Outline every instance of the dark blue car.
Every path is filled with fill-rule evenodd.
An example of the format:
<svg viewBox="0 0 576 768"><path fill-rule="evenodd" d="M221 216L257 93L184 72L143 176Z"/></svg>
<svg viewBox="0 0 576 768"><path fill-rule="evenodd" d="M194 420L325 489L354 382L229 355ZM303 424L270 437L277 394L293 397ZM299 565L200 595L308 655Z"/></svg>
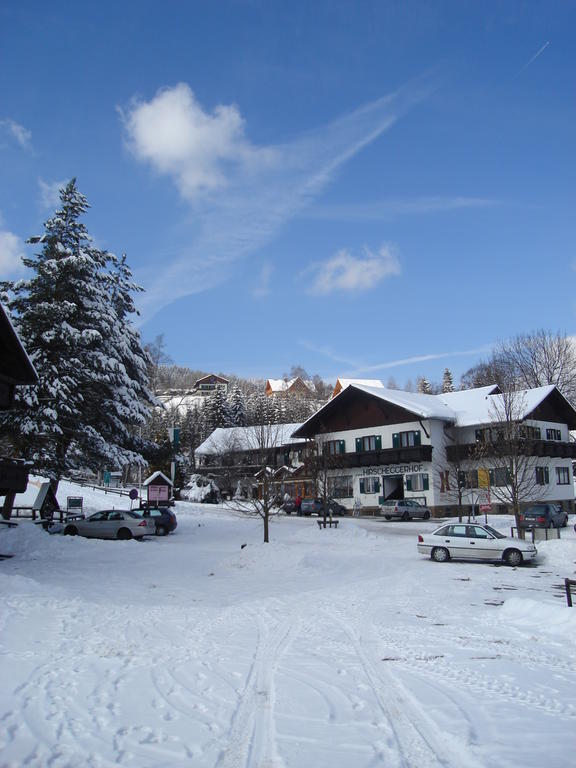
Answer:
<svg viewBox="0 0 576 768"><path fill-rule="evenodd" d="M138 510L138 514L145 518L150 518L155 522L156 528L156 535L161 536L167 535L175 530L177 526L177 519L175 513L170 509L162 507L163 508L148 508Z"/></svg>

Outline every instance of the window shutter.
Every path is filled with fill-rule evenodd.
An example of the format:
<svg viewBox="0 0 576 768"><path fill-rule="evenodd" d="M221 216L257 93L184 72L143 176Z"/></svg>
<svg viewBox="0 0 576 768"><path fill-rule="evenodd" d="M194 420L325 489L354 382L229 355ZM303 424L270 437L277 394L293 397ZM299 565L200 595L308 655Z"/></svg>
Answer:
<svg viewBox="0 0 576 768"><path fill-rule="evenodd" d="M414 445L416 446L420 446L421 444L421 433L419 430L414 432Z"/></svg>
<svg viewBox="0 0 576 768"><path fill-rule="evenodd" d="M375 438L375 449L377 450L381 450L382 446L382 440L381 435L376 435Z"/></svg>
<svg viewBox="0 0 576 768"><path fill-rule="evenodd" d="M465 488L466 486L466 476L464 471L458 471L458 487L461 488Z"/></svg>
<svg viewBox="0 0 576 768"><path fill-rule="evenodd" d="M544 467L544 484L549 484L549 469L548 467Z"/></svg>
<svg viewBox="0 0 576 768"><path fill-rule="evenodd" d="M340 454L344 454L345 452L345 440L340 440L339 443L339 452Z"/></svg>
<svg viewBox="0 0 576 768"><path fill-rule="evenodd" d="M362 438L357 437L355 443L356 448L356 452L361 452L362 450Z"/></svg>
<svg viewBox="0 0 576 768"><path fill-rule="evenodd" d="M399 433L394 433L392 437L392 447L395 448L400 448L400 438Z"/></svg>
<svg viewBox="0 0 576 768"><path fill-rule="evenodd" d="M381 492L380 491L380 480L376 478L375 483L374 492L377 493Z"/></svg>
<svg viewBox="0 0 576 768"><path fill-rule="evenodd" d="M423 477L423 489L424 491L428 491L429 489L429 478L428 474L424 474Z"/></svg>
<svg viewBox="0 0 576 768"><path fill-rule="evenodd" d="M360 493L365 493L365 479L361 478L360 479L359 483L360 489Z"/></svg>
<svg viewBox="0 0 576 768"><path fill-rule="evenodd" d="M489 480L490 486L494 486L495 484L495 480L494 471L493 469L489 469Z"/></svg>
<svg viewBox="0 0 576 768"><path fill-rule="evenodd" d="M411 475L407 475L406 478L406 489L407 491L411 491L412 489L412 477Z"/></svg>

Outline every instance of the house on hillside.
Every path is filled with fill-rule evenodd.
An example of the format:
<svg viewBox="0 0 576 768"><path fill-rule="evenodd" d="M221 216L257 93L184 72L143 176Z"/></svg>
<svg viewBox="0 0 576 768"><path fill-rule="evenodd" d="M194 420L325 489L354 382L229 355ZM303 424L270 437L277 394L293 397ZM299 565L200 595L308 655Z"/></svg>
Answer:
<svg viewBox="0 0 576 768"><path fill-rule="evenodd" d="M308 440L291 436L302 424L281 424L244 427L218 428L195 450L196 467L203 475L214 479L224 496L230 498L240 490L246 495L256 495L258 488L258 473L265 469L274 475L274 484L277 488L279 497L287 493L292 496L312 494L310 483L303 471Z"/></svg>
<svg viewBox="0 0 576 768"><path fill-rule="evenodd" d="M352 384L356 384L365 386L382 388L384 386L380 380L364 379L352 379L338 378L331 396L333 398L337 396L344 388Z"/></svg>
<svg viewBox="0 0 576 768"><path fill-rule="evenodd" d="M38 383L38 375L23 346L4 308L0 304L0 410L9 410L13 405L15 387L23 385L33 385ZM5 457L0 457L0 496L4 497L2 512L3 518L10 518L15 495L26 491L28 480L28 464L20 459Z"/></svg>
<svg viewBox="0 0 576 768"><path fill-rule="evenodd" d="M503 446L503 423L497 416L505 411L506 398L496 386L432 395L413 393L349 382L341 391L293 433L293 437L317 441L319 453L328 453L338 458L338 466L329 471L333 495L351 510L355 506L376 508L383 499L415 499L429 507L435 515L454 514L456 504L462 504L469 509L489 505L493 512L508 511L501 492L507 481L506 462L498 468L491 460ZM572 462L576 457L576 444L570 441L569 431L576 428L576 411L554 385L513 393L516 403L515 422L519 423L520 451L528 458L522 470L532 482L525 499L528 503L538 500L562 503L567 511L574 512L574 486L572 480Z"/></svg>
<svg viewBox="0 0 576 768"><path fill-rule="evenodd" d="M297 397L311 398L315 397L315 388L313 382L309 381L304 381L301 377L296 377L291 379L268 379L266 382L265 392L267 396L286 397L299 396Z"/></svg>
<svg viewBox="0 0 576 768"><path fill-rule="evenodd" d="M221 376L213 374L209 374L197 380L194 385L193 390L194 393L202 395L210 395L216 390L222 390L226 395L228 392L229 380Z"/></svg>

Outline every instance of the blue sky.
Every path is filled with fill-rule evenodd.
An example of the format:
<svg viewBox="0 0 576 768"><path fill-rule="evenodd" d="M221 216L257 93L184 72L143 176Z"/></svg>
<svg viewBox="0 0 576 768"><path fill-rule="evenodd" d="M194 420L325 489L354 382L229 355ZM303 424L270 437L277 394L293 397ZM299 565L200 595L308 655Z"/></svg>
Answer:
<svg viewBox="0 0 576 768"><path fill-rule="evenodd" d="M72 4L3 0L0 17L0 276L17 277L25 238L38 233L55 206L54 190L73 176L93 207L84 222L99 245L126 255L137 279L147 289L141 300L141 333L146 342L162 334L175 364L253 377L278 378L295 364L326 377L394 378L400 386L421 375L438 382L447 366L457 378L502 339L541 328L573 334L575 314L575 184L576 6L574 2L386 2L215 1Z"/></svg>

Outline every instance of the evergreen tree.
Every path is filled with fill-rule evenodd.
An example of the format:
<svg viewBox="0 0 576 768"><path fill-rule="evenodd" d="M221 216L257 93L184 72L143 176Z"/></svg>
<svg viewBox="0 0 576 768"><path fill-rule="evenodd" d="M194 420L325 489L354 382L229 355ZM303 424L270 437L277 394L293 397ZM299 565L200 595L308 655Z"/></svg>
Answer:
<svg viewBox="0 0 576 768"><path fill-rule="evenodd" d="M233 426L237 426L241 427L246 426L247 417L246 414L246 406L243 393L238 385L234 385L229 400L229 408L230 418Z"/></svg>
<svg viewBox="0 0 576 768"><path fill-rule="evenodd" d="M56 486L63 473L79 464L96 469L107 465L120 468L130 462L143 460L133 447L128 425L144 424L146 412L141 400L149 400L145 359L136 332L130 327L129 316L134 310L130 293L134 290L125 261L118 262L113 255L95 248L85 227L79 220L89 206L73 180L60 191L61 208L45 224L45 235L32 241L42 243L42 251L23 263L36 274L30 279L2 284L15 325L38 372L40 380L36 388L21 388L16 396L15 409L3 415L3 429L14 437L21 455L34 461L36 469L49 475Z"/></svg>
<svg viewBox="0 0 576 768"><path fill-rule="evenodd" d="M209 434L217 428L222 427L228 427L233 425L225 393L221 389L217 388L213 393L207 396L204 408L204 419L206 428Z"/></svg>
<svg viewBox="0 0 576 768"><path fill-rule="evenodd" d="M417 384L417 392L424 394L431 394L431 386L428 380L424 377L419 377Z"/></svg>
<svg viewBox="0 0 576 768"><path fill-rule="evenodd" d="M453 377L451 371L446 367L443 375L442 386L442 392L445 393L453 392L454 390Z"/></svg>

